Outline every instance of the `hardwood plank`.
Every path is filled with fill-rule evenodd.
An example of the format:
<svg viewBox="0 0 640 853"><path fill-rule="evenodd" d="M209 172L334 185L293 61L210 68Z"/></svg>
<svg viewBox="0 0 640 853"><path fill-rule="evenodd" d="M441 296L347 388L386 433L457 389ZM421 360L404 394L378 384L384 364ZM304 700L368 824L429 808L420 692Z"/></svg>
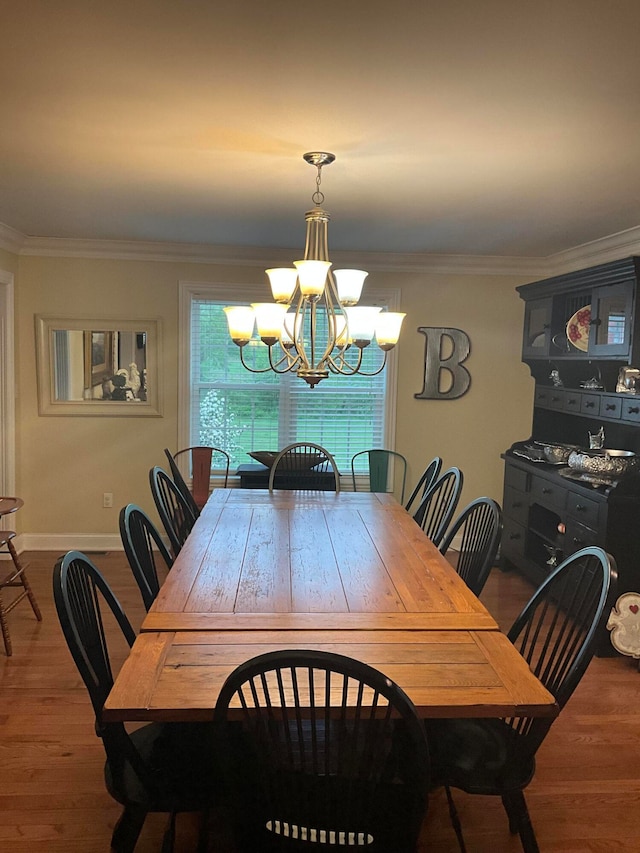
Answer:
<svg viewBox="0 0 640 853"><path fill-rule="evenodd" d="M323 612L344 613L349 609L336 556L331 541L325 513L320 509L303 509L299 508L289 511L291 536L290 549L291 583L291 607L294 612L307 613Z"/></svg>
<svg viewBox="0 0 640 853"><path fill-rule="evenodd" d="M403 611L407 609L403 603L375 546L358 512L354 510L346 509L337 512L327 513L328 519L327 524L332 545L350 612L365 612L369 613Z"/></svg>
<svg viewBox="0 0 640 853"><path fill-rule="evenodd" d="M288 513L283 512L275 514L267 508L257 507L252 511L251 522L242 561L242 568L237 593L232 609L237 612L248 613L269 610L275 612L290 612L292 604L290 560L290 534ZM223 556L228 560L235 556L235 552L231 550ZM199 581L205 582L207 577L203 574Z"/></svg>
<svg viewBox="0 0 640 853"><path fill-rule="evenodd" d="M225 506L222 510L219 521L208 541L206 556L197 567L197 574L189 591L184 607L185 612L232 612L234 608L246 549L250 523L253 517L253 510L248 507L233 507ZM181 551L170 574L171 583L164 586L173 586L175 582L173 571L176 565L189 561L189 551L183 556ZM168 606L171 602L157 601L158 608ZM200 532L195 527L193 533Z"/></svg>
<svg viewBox="0 0 640 853"><path fill-rule="evenodd" d="M320 630L332 630L339 629L347 631L364 629L379 630L445 630L450 629L473 630L495 630L497 626L495 620L488 612L480 613L435 613L427 612L405 613L250 613L246 614L226 613L209 613L155 612L152 608L145 618L142 627L142 631L187 631L248 629L275 628L282 630L301 630L313 628Z"/></svg>
<svg viewBox="0 0 640 853"><path fill-rule="evenodd" d="M129 656L121 668L112 691L112 702L123 702L122 697L126 697L126 701L132 709L146 708L150 707L155 686L162 673L165 665L170 665L167 660L174 637L172 632L161 632L156 634L146 634L144 644L135 643ZM145 719L137 714L133 719Z"/></svg>
<svg viewBox="0 0 640 853"><path fill-rule="evenodd" d="M468 643L446 642L455 632L399 632L395 643L385 643L386 632L361 632L358 643L351 642L341 631L307 634L303 643L296 643L296 648L323 649L358 658L378 668L405 690L423 716L501 716L527 713L555 715L553 699L534 677L515 649L501 633L490 632L505 642L483 643L484 632L467 632ZM105 706L105 717L113 719L193 721L207 719L223 683L235 666L254 656L278 649L292 648L291 642L278 631L262 632L259 643L253 633L229 632L208 636L204 633L177 635L178 649L164 647L164 666L157 668L159 634L143 634L135 641L136 652L123 665L120 676ZM146 681L147 669L153 669L156 681L151 690L144 693L144 702L135 702L120 682L136 684L138 670ZM517 676L502 677L500 670L509 669L508 664L521 664ZM148 668L145 661L145 649L148 645L153 660Z"/></svg>

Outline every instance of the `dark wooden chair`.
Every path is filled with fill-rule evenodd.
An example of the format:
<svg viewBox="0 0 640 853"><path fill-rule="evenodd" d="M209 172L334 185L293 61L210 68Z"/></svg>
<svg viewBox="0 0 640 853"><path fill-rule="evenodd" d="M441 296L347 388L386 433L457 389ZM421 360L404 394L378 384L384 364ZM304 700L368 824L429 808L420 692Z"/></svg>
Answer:
<svg viewBox="0 0 640 853"><path fill-rule="evenodd" d="M515 621L508 635L538 678L555 697L558 705L562 709L580 681L595 651L598 633L602 630L615 600L617 575L613 558L598 547L587 547L569 556L541 585ZM553 722L552 718L519 717L510 719L453 719L428 721L428 734L434 757L434 773L437 782L469 793L500 796L508 816L510 832L519 833L525 853L538 853L539 849L523 792L535 773L535 755Z"/></svg>
<svg viewBox="0 0 640 853"><path fill-rule="evenodd" d="M113 831L110 848L120 853L133 852L147 814L151 812L162 812L171 815L162 850L172 850L175 815L180 812L205 811L212 800L212 773L213 753L210 747L210 725L147 724L128 734L123 723L106 723L102 717L103 705L113 685L113 679L108 640L104 625L104 615L112 616L128 646L136 640L134 630L109 586L95 565L82 552L70 551L56 562L53 577L54 600L63 632L71 654L88 691L94 709L96 734L102 739L106 754L105 781L108 793L125 808Z"/></svg>
<svg viewBox="0 0 640 853"><path fill-rule="evenodd" d="M487 497L482 497L473 501L461 512L446 535L440 547L441 553L446 556L455 544L455 569L476 596L480 595L494 563L500 543L502 528L502 511L496 501Z"/></svg>
<svg viewBox="0 0 640 853"><path fill-rule="evenodd" d="M181 493L186 502L188 503L195 518L198 518L200 514L200 509L197 504L189 487L183 477L179 467L169 449L165 447L164 451L169 463L171 474L175 484Z"/></svg>
<svg viewBox="0 0 640 853"><path fill-rule="evenodd" d="M395 451L383 449L371 449L358 452L351 458L351 466L353 490L357 491L357 469L362 458L366 456L367 460L369 479L369 492L387 492L390 467L392 463L400 466L402 474L401 493L400 502L403 503L406 483L407 460L403 455Z"/></svg>
<svg viewBox="0 0 640 853"><path fill-rule="evenodd" d="M416 500L420 503L426 492L436 480L440 473L442 465L442 459L436 455L427 466L417 483L405 505L405 509L410 512L413 505ZM415 520L419 522L419 518Z"/></svg>
<svg viewBox="0 0 640 853"><path fill-rule="evenodd" d="M275 488L280 489L340 491L340 479L338 470L334 459L328 450L317 444L311 443L292 443L279 452L271 467L268 487L270 492Z"/></svg>
<svg viewBox="0 0 640 853"><path fill-rule="evenodd" d="M141 508L133 504L129 504L121 509L119 519L119 528L124 550L143 599L144 605L147 611L157 596L161 584L158 572L158 560L165 573L172 567L173 560L166 547L157 528Z"/></svg>
<svg viewBox="0 0 640 853"><path fill-rule="evenodd" d="M151 469L149 474L151 491L161 521L169 539L174 559L180 551L190 532L196 520L190 506L172 479L162 468L156 466Z"/></svg>
<svg viewBox="0 0 640 853"><path fill-rule="evenodd" d="M457 467L453 467L441 474L424 495L413 517L435 545L439 546L451 522L458 504L463 484L463 474Z"/></svg>
<svg viewBox="0 0 640 853"><path fill-rule="evenodd" d="M35 616L39 622L43 619L36 599L29 582L25 571L26 567L22 562L18 554L13 541L16 536L15 531L1 529L0 534L0 550L9 553L13 565L11 570L0 579L0 622L6 655L12 656L12 647L7 616L25 597L28 599ZM14 497L0 497L0 517L14 512L23 506L23 499ZM4 599L4 589L20 589L19 593L7 604Z"/></svg>
<svg viewBox="0 0 640 853"><path fill-rule="evenodd" d="M427 809L430 774L430 760L424 728L410 700L398 686L372 667L344 656L322 651L288 650L263 654L239 666L227 679L220 692L215 711L226 779L229 785L229 802L240 852L259 851L367 850L371 853L407 853L415 851L420 828Z"/></svg>

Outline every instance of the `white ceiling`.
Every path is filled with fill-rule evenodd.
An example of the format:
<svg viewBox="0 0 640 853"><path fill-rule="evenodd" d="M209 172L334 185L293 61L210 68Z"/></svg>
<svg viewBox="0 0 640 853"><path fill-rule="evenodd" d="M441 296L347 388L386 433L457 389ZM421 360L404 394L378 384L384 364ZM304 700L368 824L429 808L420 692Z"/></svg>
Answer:
<svg viewBox="0 0 640 853"><path fill-rule="evenodd" d="M640 225L640 2L636 0L413 0L304 3L292 0L5 0L0 31L0 221L27 236L158 241L265 247L300 247L316 174L301 158L306 150L329 150L338 159L322 173L332 248L368 251L543 257Z"/></svg>

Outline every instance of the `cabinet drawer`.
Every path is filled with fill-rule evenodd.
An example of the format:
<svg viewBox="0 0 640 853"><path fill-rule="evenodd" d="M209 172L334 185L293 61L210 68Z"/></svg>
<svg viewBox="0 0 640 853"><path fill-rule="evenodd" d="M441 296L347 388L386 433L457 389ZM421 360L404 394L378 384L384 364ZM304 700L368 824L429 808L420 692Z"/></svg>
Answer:
<svg viewBox="0 0 640 853"><path fill-rule="evenodd" d="M520 557L524 556L526 530L523 526L509 518L505 517L501 542L501 551L503 555L509 558Z"/></svg>
<svg viewBox="0 0 640 853"><path fill-rule="evenodd" d="M600 400L600 415L609 418L620 418L622 409L622 399L618 397L603 395Z"/></svg>
<svg viewBox="0 0 640 853"><path fill-rule="evenodd" d="M544 505L552 506L557 509L564 509L566 498L566 490L563 486L537 476L533 476L531 486L531 497Z"/></svg>
<svg viewBox="0 0 640 853"><path fill-rule="evenodd" d="M634 397L635 398L622 399L622 418L628 420L636 422L640 422L640 399Z"/></svg>
<svg viewBox="0 0 640 853"><path fill-rule="evenodd" d="M549 402L551 388L547 387L542 387L536 386L534 398L534 405L542 407L549 407Z"/></svg>
<svg viewBox="0 0 640 853"><path fill-rule="evenodd" d="M598 531L581 524L573 519L569 518L567 520L564 541L564 555L565 557L584 547L601 544Z"/></svg>
<svg viewBox="0 0 640 853"><path fill-rule="evenodd" d="M593 394L581 394L581 407L580 411L583 414L599 416L600 408L600 396Z"/></svg>
<svg viewBox="0 0 640 853"><path fill-rule="evenodd" d="M505 486L508 486L523 492L528 492L528 473L521 469L514 467L511 465L507 465L505 472Z"/></svg>
<svg viewBox="0 0 640 853"><path fill-rule="evenodd" d="M580 392L566 390L564 396L564 411L571 411L579 413L581 410L581 404L582 396Z"/></svg>
<svg viewBox="0 0 640 853"><path fill-rule="evenodd" d="M548 408L556 410L561 410L564 408L565 400L565 394L564 390L556 388L549 389L548 402Z"/></svg>
<svg viewBox="0 0 640 853"><path fill-rule="evenodd" d="M504 490L504 502L503 509L504 515L521 524L526 524L528 513L528 502L526 494L513 488L506 486Z"/></svg>
<svg viewBox="0 0 640 853"><path fill-rule="evenodd" d="M567 498L567 513L582 523L591 527L597 527L599 514L600 504L596 501L585 497L575 492L569 492Z"/></svg>

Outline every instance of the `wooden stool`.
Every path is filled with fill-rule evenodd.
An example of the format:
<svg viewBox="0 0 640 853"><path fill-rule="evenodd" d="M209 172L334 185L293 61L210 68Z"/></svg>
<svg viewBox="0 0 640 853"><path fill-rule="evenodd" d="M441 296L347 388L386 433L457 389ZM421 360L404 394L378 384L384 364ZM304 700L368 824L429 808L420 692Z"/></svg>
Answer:
<svg viewBox="0 0 640 853"><path fill-rule="evenodd" d="M43 620L34 594L31 588L25 573L25 568L22 564L12 541L16 535L15 531L0 530L0 548L8 550L14 565L13 569L5 577L0 580L0 623L7 657L12 655L11 641L6 616L23 598L28 597L34 613L38 621ZM21 498L1 497L0 502L0 516L16 511L24 504ZM4 602L3 592L6 587L17 587L22 589L21 593L6 606Z"/></svg>

